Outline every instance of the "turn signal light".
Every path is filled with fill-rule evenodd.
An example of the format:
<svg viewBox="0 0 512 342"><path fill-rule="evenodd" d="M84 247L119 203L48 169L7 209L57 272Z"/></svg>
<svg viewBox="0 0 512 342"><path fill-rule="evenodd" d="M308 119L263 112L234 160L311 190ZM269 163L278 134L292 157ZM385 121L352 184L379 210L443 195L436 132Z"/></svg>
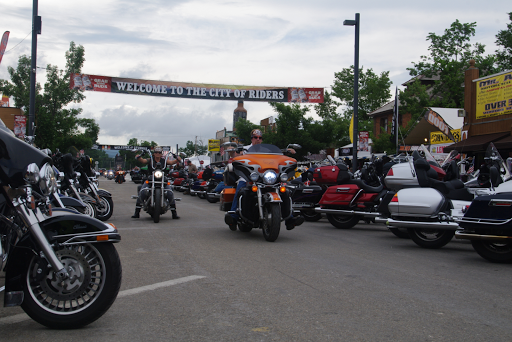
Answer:
<svg viewBox="0 0 512 342"><path fill-rule="evenodd" d="M98 235L96 238L97 241L108 241L109 238L108 235Z"/></svg>
<svg viewBox="0 0 512 342"><path fill-rule="evenodd" d="M281 186L279 190L281 193L282 193L286 192L286 188L287 187Z"/></svg>
<svg viewBox="0 0 512 342"><path fill-rule="evenodd" d="M253 192L257 192L258 187L255 185L253 185L251 189Z"/></svg>
<svg viewBox="0 0 512 342"><path fill-rule="evenodd" d="M147 180L146 179L145 184L149 184L149 181Z"/></svg>
<svg viewBox="0 0 512 342"><path fill-rule="evenodd" d="M36 205L35 204L35 200L34 196L30 196L30 206L32 210L35 210Z"/></svg>

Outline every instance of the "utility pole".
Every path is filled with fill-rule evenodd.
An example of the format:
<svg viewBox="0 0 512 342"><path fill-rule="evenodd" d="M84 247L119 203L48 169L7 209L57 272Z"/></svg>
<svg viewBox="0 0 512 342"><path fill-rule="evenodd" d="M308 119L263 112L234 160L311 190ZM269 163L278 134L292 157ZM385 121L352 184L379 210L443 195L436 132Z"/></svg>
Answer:
<svg viewBox="0 0 512 342"><path fill-rule="evenodd" d="M33 0L33 13L32 36L31 66L30 72L30 87L29 110L28 124L27 135L32 137L34 134L35 110L36 86L36 75L37 43L37 35L41 33L42 22L40 16L38 16L38 0Z"/></svg>

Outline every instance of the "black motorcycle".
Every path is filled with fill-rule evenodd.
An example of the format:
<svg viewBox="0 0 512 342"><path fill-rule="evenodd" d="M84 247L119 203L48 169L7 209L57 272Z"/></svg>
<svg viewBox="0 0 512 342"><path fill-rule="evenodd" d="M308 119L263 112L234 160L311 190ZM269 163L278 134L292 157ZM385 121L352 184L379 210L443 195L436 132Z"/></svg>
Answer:
<svg viewBox="0 0 512 342"><path fill-rule="evenodd" d="M69 329L84 326L100 318L108 309L116 298L121 284L122 272L120 260L113 243L119 242L121 238L115 227L84 215L76 214L67 209L52 210L49 197L56 187L56 181L50 158L40 151L18 139L6 129L0 129L0 253L0 268L5 265L5 288L4 303L6 307L21 305L24 311L34 320L48 327L58 329Z"/></svg>

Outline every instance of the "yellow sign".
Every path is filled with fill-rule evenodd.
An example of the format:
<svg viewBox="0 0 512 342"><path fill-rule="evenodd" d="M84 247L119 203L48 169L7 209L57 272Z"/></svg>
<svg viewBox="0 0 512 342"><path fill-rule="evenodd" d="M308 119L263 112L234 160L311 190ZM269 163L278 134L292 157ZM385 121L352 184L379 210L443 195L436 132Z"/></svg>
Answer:
<svg viewBox="0 0 512 342"><path fill-rule="evenodd" d="M445 134L440 131L435 131L437 132L430 132L430 144L441 144L452 143L455 141L450 140ZM460 142L461 133L461 129L453 129L455 130L450 130L451 133L458 143L459 140Z"/></svg>
<svg viewBox="0 0 512 342"><path fill-rule="evenodd" d="M476 119L483 119L489 117L499 116L501 115L512 114L512 72L508 72L506 73L491 77L478 81L476 85Z"/></svg>
<svg viewBox="0 0 512 342"><path fill-rule="evenodd" d="M209 139L208 142L208 151L220 151L220 140L218 139Z"/></svg>

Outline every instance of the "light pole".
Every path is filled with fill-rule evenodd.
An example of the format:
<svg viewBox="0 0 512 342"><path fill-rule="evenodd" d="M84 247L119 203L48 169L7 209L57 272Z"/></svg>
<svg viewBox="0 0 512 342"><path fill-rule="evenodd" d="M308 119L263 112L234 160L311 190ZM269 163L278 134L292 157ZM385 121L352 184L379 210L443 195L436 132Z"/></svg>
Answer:
<svg viewBox="0 0 512 342"><path fill-rule="evenodd" d="M359 68L359 38L360 18L360 14L356 12L355 16L355 20L344 20L343 25L348 26L355 26L355 43L354 66L354 100L353 104L354 108L353 137L353 159L352 168L354 173L358 168L357 154L358 128L358 90Z"/></svg>
<svg viewBox="0 0 512 342"><path fill-rule="evenodd" d="M33 136L34 134L35 110L36 84L36 70L37 48L37 35L41 33L41 18L38 14L38 0L33 0L33 9L32 40L31 63L30 84L29 107L29 112L27 132L27 136Z"/></svg>

